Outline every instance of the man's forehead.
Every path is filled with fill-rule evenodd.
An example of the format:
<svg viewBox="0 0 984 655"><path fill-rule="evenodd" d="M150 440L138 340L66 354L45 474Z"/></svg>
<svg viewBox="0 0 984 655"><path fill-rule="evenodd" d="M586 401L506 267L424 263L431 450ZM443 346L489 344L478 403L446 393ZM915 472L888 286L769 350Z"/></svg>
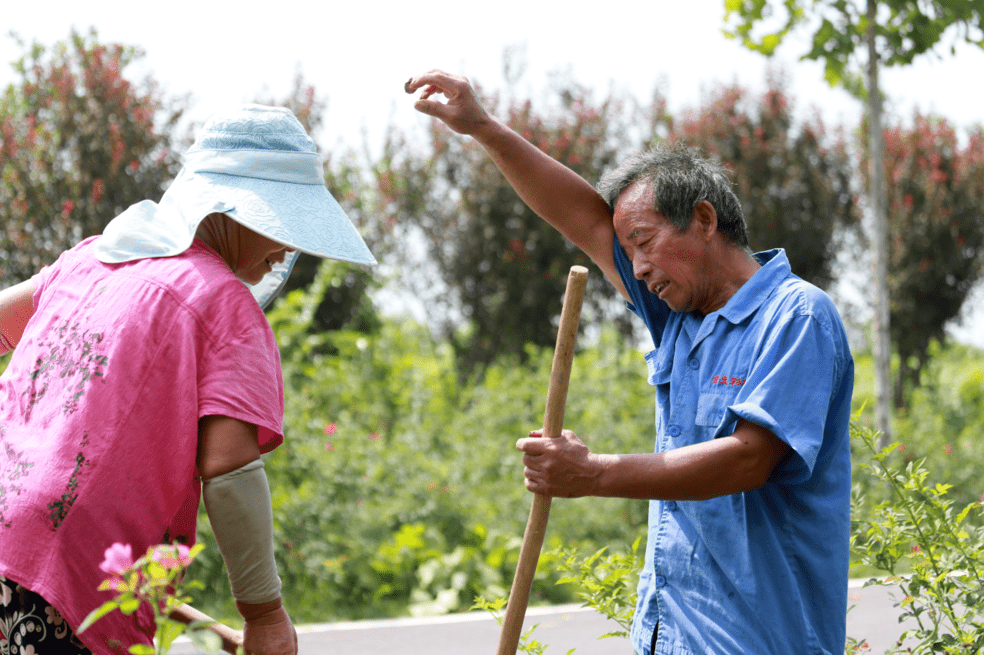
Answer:
<svg viewBox="0 0 984 655"><path fill-rule="evenodd" d="M632 239L663 226L669 222L666 216L656 211L652 190L638 183L628 188L620 197L614 213L614 226L617 232L625 238Z"/></svg>
<svg viewBox="0 0 984 655"><path fill-rule="evenodd" d="M615 207L624 204L633 204L642 201L647 203L653 206L653 190L650 185L643 179L638 179L624 189L619 196Z"/></svg>

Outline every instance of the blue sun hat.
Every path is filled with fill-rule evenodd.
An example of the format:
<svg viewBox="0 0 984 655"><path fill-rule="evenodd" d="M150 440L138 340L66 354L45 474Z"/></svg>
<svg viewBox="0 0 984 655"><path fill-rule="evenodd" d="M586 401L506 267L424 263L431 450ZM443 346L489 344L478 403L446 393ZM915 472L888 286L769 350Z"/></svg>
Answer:
<svg viewBox="0 0 984 655"><path fill-rule="evenodd" d="M158 204L148 200L133 205L110 222L95 245L96 258L106 263L119 263L143 258L176 256L189 248L201 221L211 213L221 212L247 228L294 250L256 285L248 285L261 306L265 306L282 288L300 252L369 266L377 263L359 233L325 186L323 164L315 144L299 121L288 109L250 104L211 117L184 158L183 167Z"/></svg>

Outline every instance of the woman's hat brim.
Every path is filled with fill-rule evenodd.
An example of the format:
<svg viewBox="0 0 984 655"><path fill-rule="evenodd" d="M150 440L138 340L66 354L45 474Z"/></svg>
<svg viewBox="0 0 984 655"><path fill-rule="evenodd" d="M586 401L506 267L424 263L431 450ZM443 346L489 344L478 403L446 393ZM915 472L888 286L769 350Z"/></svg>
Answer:
<svg viewBox="0 0 984 655"><path fill-rule="evenodd" d="M258 233L286 246L312 255L365 265L376 265L376 260L351 221L324 185L293 184L263 179L218 173L200 172L191 175L203 179L211 188L211 193L219 197L226 208L224 212L239 223Z"/></svg>

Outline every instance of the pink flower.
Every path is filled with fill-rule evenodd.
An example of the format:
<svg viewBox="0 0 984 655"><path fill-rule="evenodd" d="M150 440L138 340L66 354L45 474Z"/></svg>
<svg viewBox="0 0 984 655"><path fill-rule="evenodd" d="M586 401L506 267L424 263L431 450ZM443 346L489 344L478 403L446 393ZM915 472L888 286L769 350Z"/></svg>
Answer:
<svg viewBox="0 0 984 655"><path fill-rule="evenodd" d="M128 544L115 543L105 551L105 558L99 568L106 573L117 575L121 575L133 565L132 547Z"/></svg>
<svg viewBox="0 0 984 655"><path fill-rule="evenodd" d="M335 448L334 444L331 442L326 442L325 447L325 451L332 452Z"/></svg>
<svg viewBox="0 0 984 655"><path fill-rule="evenodd" d="M190 555L190 548L183 544L178 544L174 547L176 547L179 560L182 566L189 566L193 559Z"/></svg>
<svg viewBox="0 0 984 655"><path fill-rule="evenodd" d="M96 179L93 181L91 194L92 196L92 201L97 204L104 195L104 183L102 179Z"/></svg>
<svg viewBox="0 0 984 655"><path fill-rule="evenodd" d="M161 544L150 549L148 553L150 559L164 566L169 569L176 569L188 566L192 560L190 556L190 548L182 544L171 545L165 544Z"/></svg>
<svg viewBox="0 0 984 655"><path fill-rule="evenodd" d="M327 436L337 432L337 424L333 422L326 425L324 432Z"/></svg>

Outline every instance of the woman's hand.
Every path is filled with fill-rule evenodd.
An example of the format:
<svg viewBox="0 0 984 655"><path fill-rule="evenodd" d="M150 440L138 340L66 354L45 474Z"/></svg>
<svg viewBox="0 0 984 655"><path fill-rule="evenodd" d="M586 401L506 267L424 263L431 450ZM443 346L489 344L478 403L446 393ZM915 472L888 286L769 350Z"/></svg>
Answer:
<svg viewBox="0 0 984 655"><path fill-rule="evenodd" d="M296 630L282 605L282 601L278 598L277 600L261 604L235 603L245 622L243 633L243 646L247 655L297 655L298 649Z"/></svg>

